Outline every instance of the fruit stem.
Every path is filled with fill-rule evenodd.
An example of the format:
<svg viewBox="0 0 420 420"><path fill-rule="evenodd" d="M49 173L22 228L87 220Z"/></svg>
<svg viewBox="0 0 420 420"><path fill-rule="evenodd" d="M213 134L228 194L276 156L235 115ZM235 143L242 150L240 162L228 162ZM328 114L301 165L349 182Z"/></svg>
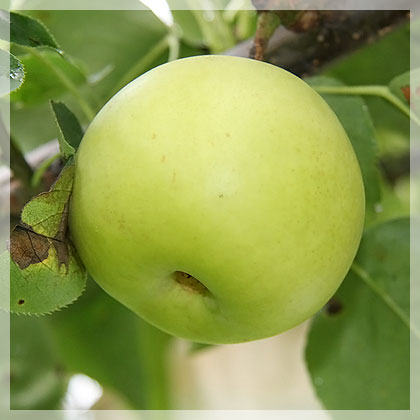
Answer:
<svg viewBox="0 0 420 420"><path fill-rule="evenodd" d="M391 91L387 86L375 85L364 85L362 86L312 86L318 93L323 94L348 95L377 96L386 100L410 118L415 123L420 126L420 120L409 107L406 105L395 95Z"/></svg>
<svg viewBox="0 0 420 420"><path fill-rule="evenodd" d="M249 57L263 62L265 50L270 39L277 27L281 24L281 20L279 16L275 13L271 11L266 11L264 10L259 13L257 23L257 27L256 31L253 45L250 52Z"/></svg>

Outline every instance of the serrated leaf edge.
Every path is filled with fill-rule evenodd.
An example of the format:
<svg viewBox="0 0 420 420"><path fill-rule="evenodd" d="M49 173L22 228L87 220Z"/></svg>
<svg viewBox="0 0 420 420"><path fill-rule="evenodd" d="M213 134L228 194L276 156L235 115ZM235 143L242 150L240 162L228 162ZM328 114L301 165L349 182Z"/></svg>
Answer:
<svg viewBox="0 0 420 420"><path fill-rule="evenodd" d="M5 311L15 315L30 316L41 317L53 314L67 308L76 302L82 295L85 291L87 287L87 282L88 274L85 270L84 279L85 281L84 286L81 290L80 294L70 301L64 305L62 305L53 310L44 312L29 312L9 310L2 308Z"/></svg>

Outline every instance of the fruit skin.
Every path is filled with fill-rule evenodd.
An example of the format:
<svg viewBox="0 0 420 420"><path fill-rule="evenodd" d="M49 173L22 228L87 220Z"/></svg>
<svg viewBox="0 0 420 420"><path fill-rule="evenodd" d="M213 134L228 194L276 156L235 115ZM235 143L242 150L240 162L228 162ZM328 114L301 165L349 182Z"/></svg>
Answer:
<svg viewBox="0 0 420 420"><path fill-rule="evenodd" d="M280 68L250 59L224 56L200 56L179 60L157 67L133 81L112 98L97 115L87 131L77 154L75 178L70 210L70 227L73 240L87 269L99 285L112 296L157 327L174 335L205 343L236 343L269 337L291 328L311 316L327 302L345 277L357 250L364 224L364 189L358 162L345 132L332 110L316 92L300 79ZM173 278L176 271L187 273L199 280L204 286L183 275Z"/></svg>

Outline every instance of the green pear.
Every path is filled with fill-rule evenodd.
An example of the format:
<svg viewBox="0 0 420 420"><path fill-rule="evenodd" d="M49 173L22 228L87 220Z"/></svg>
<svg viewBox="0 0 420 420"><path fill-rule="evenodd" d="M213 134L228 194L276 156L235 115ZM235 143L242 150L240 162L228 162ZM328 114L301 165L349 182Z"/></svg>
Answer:
<svg viewBox="0 0 420 420"><path fill-rule="evenodd" d="M364 187L358 162L349 139L334 113L320 96L301 79L278 67L250 59L225 56L200 56L175 61L155 68L130 83L113 97L97 115L86 132L76 157L76 172L70 210L71 235L84 264L97 283L109 294L155 326L173 335L204 343L237 343L269 337L298 325L316 312L330 299L348 272L358 247L364 223Z"/></svg>

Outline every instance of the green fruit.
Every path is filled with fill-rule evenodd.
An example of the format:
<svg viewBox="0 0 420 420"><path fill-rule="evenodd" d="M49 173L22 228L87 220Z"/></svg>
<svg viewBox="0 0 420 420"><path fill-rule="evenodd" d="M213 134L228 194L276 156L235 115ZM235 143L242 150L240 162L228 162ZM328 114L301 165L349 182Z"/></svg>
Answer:
<svg viewBox="0 0 420 420"><path fill-rule="evenodd" d="M175 61L156 68L136 79L111 99L98 114L87 131L77 155L75 180L70 212L71 234L82 260L97 283L112 296L154 325L172 334L199 342L232 343L259 339L280 333L302 322L322 307L334 293L347 273L359 245L364 219L364 190L359 166L348 137L333 112L319 95L301 80L283 69L255 60L224 56L201 56Z"/></svg>

